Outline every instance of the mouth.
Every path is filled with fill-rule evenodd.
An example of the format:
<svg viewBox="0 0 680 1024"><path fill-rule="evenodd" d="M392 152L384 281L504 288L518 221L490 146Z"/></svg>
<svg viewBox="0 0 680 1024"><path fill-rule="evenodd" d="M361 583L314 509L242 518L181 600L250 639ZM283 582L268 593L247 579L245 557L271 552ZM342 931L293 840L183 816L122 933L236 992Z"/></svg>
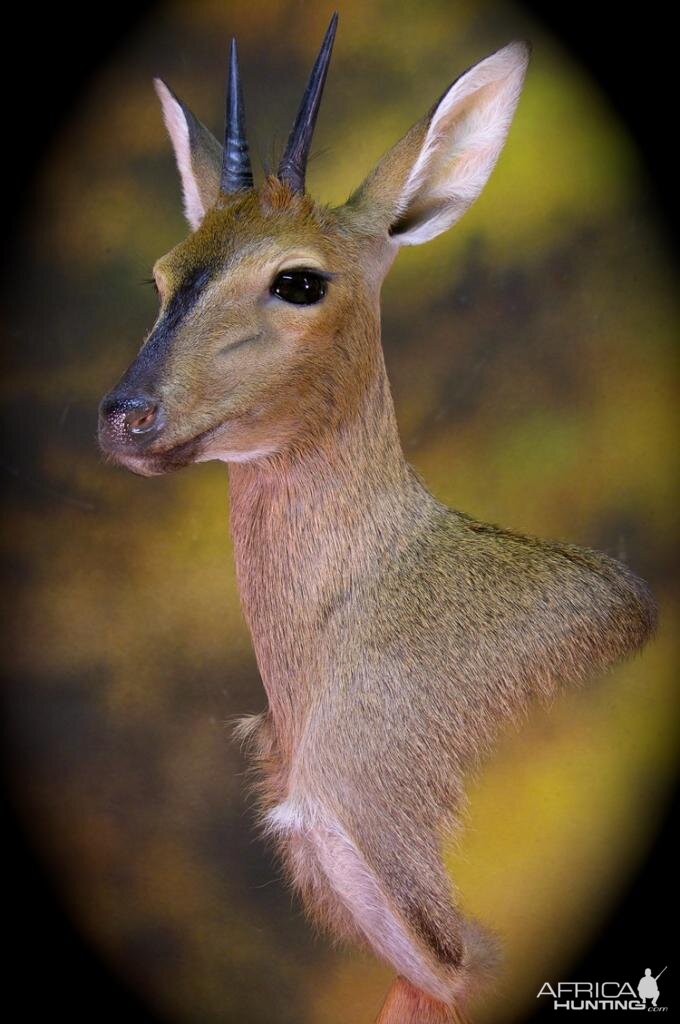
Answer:
<svg viewBox="0 0 680 1024"><path fill-rule="evenodd" d="M116 463L140 476L155 476L183 468L197 461L205 447L223 428L227 421L223 421L185 441L164 449L135 454L118 451L112 451L102 446L104 453Z"/></svg>

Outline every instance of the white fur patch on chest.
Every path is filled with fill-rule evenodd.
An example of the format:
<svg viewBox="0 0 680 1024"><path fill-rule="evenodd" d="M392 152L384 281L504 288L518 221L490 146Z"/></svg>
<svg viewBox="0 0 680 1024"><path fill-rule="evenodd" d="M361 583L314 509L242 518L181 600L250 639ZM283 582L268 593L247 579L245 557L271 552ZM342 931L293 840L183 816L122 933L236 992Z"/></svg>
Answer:
<svg viewBox="0 0 680 1024"><path fill-rule="evenodd" d="M353 840L337 819L314 800L297 792L271 808L263 818L264 832L291 841L296 840L296 868L299 882L311 877L318 887L319 877L350 913L356 925L378 955L390 962L399 972L435 998L446 1001L452 997L451 980L443 975L396 910L380 880L366 862Z"/></svg>

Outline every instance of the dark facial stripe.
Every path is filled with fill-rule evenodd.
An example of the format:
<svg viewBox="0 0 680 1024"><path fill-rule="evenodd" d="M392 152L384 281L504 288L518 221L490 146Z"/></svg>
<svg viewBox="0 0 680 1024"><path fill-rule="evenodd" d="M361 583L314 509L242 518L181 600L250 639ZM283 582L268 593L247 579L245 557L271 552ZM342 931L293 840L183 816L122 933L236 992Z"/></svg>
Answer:
<svg viewBox="0 0 680 1024"><path fill-rule="evenodd" d="M135 383L145 385L149 390L153 390L153 382L167 353L169 345L182 321L197 303L203 290L211 278L212 270L208 267L200 267L193 271L176 290L146 343L126 375L125 384Z"/></svg>

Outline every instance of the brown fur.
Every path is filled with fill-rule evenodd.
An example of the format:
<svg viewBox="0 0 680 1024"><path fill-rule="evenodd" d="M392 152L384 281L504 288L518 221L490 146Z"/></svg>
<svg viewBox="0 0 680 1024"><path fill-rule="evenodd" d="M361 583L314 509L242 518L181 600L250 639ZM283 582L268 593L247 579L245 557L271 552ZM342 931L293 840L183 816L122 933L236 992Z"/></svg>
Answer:
<svg viewBox="0 0 680 1024"><path fill-rule="evenodd" d="M438 503L403 456L380 340L379 288L401 241L443 228L442 211L458 217L488 175L516 102L527 56L517 43L472 69L473 90L463 79L408 133L344 207L330 211L271 177L257 190L217 197L196 232L156 264L162 307L157 326L120 386L152 389L162 402L168 423L150 443L101 441L125 466L150 474L209 457L229 462L231 521L238 586L268 700L267 712L242 720L236 733L247 743L255 772L262 828L272 837L310 916L333 936L363 943L394 965L399 975L380 1015L379 1024L435 1024L458 1020L470 993L488 977L498 957L494 939L461 914L441 859L441 845L459 818L465 772L489 751L498 730L524 715L534 700L549 701L563 684L579 682L637 650L654 629L655 607L647 588L625 565L597 552L525 536L482 523ZM290 263L321 268L332 276L327 296L313 307L293 307L269 295L271 277ZM168 328L164 315L184 282L206 267L211 278L189 310ZM449 134L455 151L460 120L472 142L460 181L445 145ZM216 150L212 145L191 163L198 168ZM411 168L419 168L417 193L410 193Z"/></svg>

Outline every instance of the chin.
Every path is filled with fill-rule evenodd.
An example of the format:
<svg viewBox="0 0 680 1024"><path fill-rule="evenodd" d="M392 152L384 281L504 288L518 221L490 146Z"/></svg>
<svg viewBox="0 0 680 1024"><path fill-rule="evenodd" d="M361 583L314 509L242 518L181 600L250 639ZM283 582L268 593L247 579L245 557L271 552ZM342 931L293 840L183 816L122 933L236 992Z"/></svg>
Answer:
<svg viewBox="0 0 680 1024"><path fill-rule="evenodd" d="M251 461L273 455L278 450L276 445L253 442L239 444L234 438L230 438L230 424L221 423L190 440L163 451L151 451L136 454L112 451L103 446L103 451L112 461L138 475L146 477L156 476L178 470L197 462L218 461L229 463L241 463Z"/></svg>
<svg viewBox="0 0 680 1024"><path fill-rule="evenodd" d="M110 459L122 467L129 470L137 475L148 477L162 475L185 467L200 460L200 446L198 440L188 442L166 451L132 455L128 453L114 452L105 452Z"/></svg>
<svg viewBox="0 0 680 1024"><path fill-rule="evenodd" d="M160 457L142 457L122 456L113 456L112 459L116 464L130 471L136 475L147 477L162 475L174 467L167 466Z"/></svg>

